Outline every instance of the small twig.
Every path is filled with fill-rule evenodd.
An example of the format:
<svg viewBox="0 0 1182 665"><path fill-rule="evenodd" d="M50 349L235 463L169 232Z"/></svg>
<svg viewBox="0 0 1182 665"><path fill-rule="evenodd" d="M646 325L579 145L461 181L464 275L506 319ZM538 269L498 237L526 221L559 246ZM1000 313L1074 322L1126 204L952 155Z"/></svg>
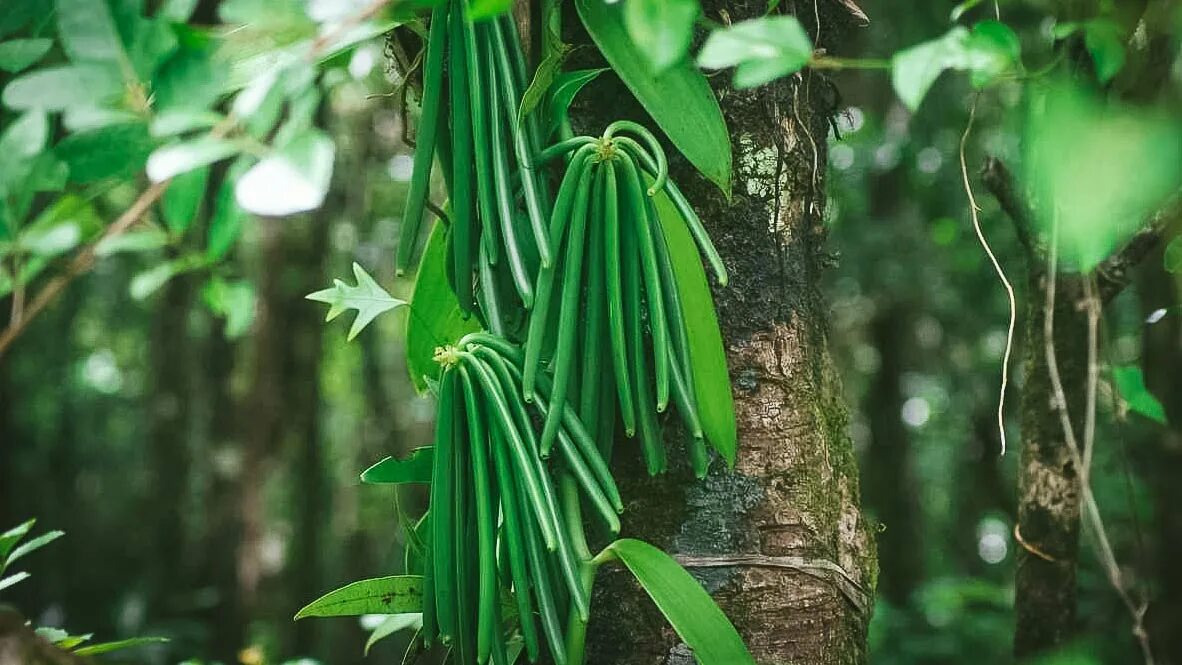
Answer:
<svg viewBox="0 0 1182 665"><path fill-rule="evenodd" d="M997 413L997 422L1002 456L1006 451L1006 437L1004 420L1005 400L1008 384L1009 367L1013 346L1014 333L1016 325L1017 309L1016 297L1013 287L983 233L979 218L979 207L976 201L969 178L966 157L966 148L974 123L979 95L974 97L967 124L961 138L959 149L959 157L964 188L970 204L969 211L972 225L979 242L990 260L1005 290L1009 306L1009 318L1005 348L1003 356Z"/></svg>
<svg viewBox="0 0 1182 665"><path fill-rule="evenodd" d="M76 254L64 270L44 285L30 301L21 318L11 320L6 328L0 334L0 358L33 319L59 295L74 278L90 270L96 259L98 245L104 240L122 234L137 222L163 194L170 181L165 181L152 185L143 191L131 206L105 230L101 236Z"/></svg>

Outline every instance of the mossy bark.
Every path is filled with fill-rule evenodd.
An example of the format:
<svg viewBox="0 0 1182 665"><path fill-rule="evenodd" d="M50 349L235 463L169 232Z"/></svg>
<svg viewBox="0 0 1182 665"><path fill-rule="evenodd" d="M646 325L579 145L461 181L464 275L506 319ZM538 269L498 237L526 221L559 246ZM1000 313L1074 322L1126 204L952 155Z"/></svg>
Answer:
<svg viewBox="0 0 1182 665"><path fill-rule="evenodd" d="M1015 655L1026 656L1064 644L1076 629L1076 580L1079 542L1080 484L1054 398L1047 356L1044 329L1048 280L1044 269L1032 268L1029 278L1026 342L1024 348L1024 381L1021 400L1021 449L1017 535L1020 545L1017 557ZM1080 305L1083 295L1083 276L1063 273L1056 278L1054 317L1055 357L1076 433L1081 433L1087 357L1086 319Z"/></svg>
<svg viewBox="0 0 1182 665"><path fill-rule="evenodd" d="M731 89L726 73L713 78L734 145L735 193L730 201L668 148L674 176L705 222L730 271L730 287L715 289L715 299L726 345L740 437L738 463L732 471L716 458L706 481L696 482L684 465L679 429L670 420L666 429L674 468L665 476L649 478L633 441L617 441L614 465L626 502L624 536L640 537L679 557L707 588L736 625L758 663L832 664L866 662L866 635L876 576L875 546L860 512L857 467L846 429L847 410L828 346L828 309L820 290L821 277L831 260L825 250L824 185L828 123L837 101L832 85L817 74L807 73L752 90ZM600 572L594 595L588 662L600 664L694 663L693 656L626 572L610 567ZM603 76L575 108L576 125L593 134L614 119L628 115L651 124L639 109L619 101L631 98L615 81ZM765 2L705 2L707 18L736 21L765 13ZM848 25L848 16L822 8L820 19L827 45ZM798 13L815 34L814 6L808 2ZM575 31L575 42L587 39Z"/></svg>

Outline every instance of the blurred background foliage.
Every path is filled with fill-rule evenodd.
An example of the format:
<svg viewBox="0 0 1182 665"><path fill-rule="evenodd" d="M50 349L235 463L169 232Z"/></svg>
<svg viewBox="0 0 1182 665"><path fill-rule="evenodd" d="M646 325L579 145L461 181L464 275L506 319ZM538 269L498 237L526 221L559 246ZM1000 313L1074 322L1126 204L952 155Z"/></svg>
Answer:
<svg viewBox="0 0 1182 665"><path fill-rule="evenodd" d="M320 79L322 124L338 146L332 186L322 210L285 219L251 218L230 258L235 281L216 286L204 272L181 273L144 298L128 293L135 275L182 250L173 247L106 257L30 327L0 364L0 527L36 516L42 528L64 530L67 536L25 562L34 578L4 594L38 624L114 637L149 634L172 638L126 657L153 664L191 659L251 665L306 658L328 663L362 662L363 627L349 620L292 623L291 614L306 601L355 578L400 572L404 539L396 525L396 500L417 514L424 498L412 491L360 485L357 474L375 460L423 445L430 431L431 403L413 392L403 362L403 312L383 317L348 345L345 324L323 325L323 308L302 299L359 263L397 297L409 296L411 283L393 276L393 251L412 160L403 138L399 75L378 43L355 49ZM836 73L841 102L828 148L832 339L853 414L851 430L861 458L864 509L877 522L881 575L870 641L873 663L1009 663L1012 631L1016 450L1002 457L995 422L997 379L1006 336L1007 301L969 223L957 152L975 95L965 77L943 76L914 115L899 101L883 71ZM1170 425L1160 425L1103 400L1093 483L1120 561L1154 601L1148 621L1164 662L1182 662L1182 572L1182 502L1182 388L1175 377L1182 350L1177 259L1164 252L1144 264L1134 286L1107 308L1102 347L1108 364L1145 367L1145 380L1161 399ZM1081 549L1081 641L1045 663L1123 663L1136 659L1128 617L1088 547ZM846 55L878 57L946 32L949 7L941 3L866 3L871 25L852 35ZM965 149L971 171L988 154L1021 163L1023 89L1011 81L977 96L976 127ZM1021 37L1028 68L1047 58L1054 24L1038 3L1007 3L1003 18ZM983 189L978 192L983 227L1023 298L1023 254L1011 223ZM104 219L125 208L136 192L116 187L95 200ZM209 302L246 298L246 314L227 322ZM397 636L376 645L368 660L393 660L405 644ZM1166 96L1176 117L1181 65L1175 60ZM1016 399L1010 399L1009 440L1017 441Z"/></svg>

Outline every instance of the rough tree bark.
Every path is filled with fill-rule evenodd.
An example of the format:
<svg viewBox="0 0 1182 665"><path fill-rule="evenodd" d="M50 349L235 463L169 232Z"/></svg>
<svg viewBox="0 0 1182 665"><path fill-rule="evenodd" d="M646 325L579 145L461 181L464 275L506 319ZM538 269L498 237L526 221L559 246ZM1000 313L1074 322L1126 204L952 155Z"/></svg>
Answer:
<svg viewBox="0 0 1182 665"><path fill-rule="evenodd" d="M655 480L646 476L632 442L618 442L615 468L627 505L623 535L640 537L675 554L706 586L727 613L759 663L835 664L863 662L876 574L875 546L860 512L857 467L846 429L847 411L827 345L828 311L818 285L830 260L825 251L824 182L828 118L835 110L835 91L824 77L809 72L753 91L727 88L728 75L713 77L734 145L735 195L730 202L668 149L676 178L705 221L731 273L731 286L714 292L727 349L740 435L739 463L732 473L716 460L706 481L696 483L683 467ZM602 664L693 663L693 658L642 592L619 569L602 570L595 592L588 662ZM576 110L578 125L595 132L623 113L647 121L639 110L623 108L626 91L605 89L584 95L599 102ZM829 47L851 21L838 3L807 3L794 8L816 35L814 11L819 6L822 44ZM706 17L737 22L766 12L766 2L704 2ZM601 86L619 85L604 77ZM676 449L678 436L668 436Z"/></svg>

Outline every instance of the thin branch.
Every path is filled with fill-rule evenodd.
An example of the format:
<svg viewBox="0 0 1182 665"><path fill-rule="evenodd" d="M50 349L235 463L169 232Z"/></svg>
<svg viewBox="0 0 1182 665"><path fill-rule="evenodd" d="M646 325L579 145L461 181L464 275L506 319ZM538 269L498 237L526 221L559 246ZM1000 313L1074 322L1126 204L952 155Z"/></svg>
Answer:
<svg viewBox="0 0 1182 665"><path fill-rule="evenodd" d="M104 240L121 234L138 222L142 217L161 196L167 187L168 181L152 185L143 191L133 204L108 227L101 236L77 253L64 270L46 283L31 300L25 308L23 316L12 319L0 335L0 359L17 337L22 333L35 316L43 310L78 276L90 270L96 261L98 245Z"/></svg>
<svg viewBox="0 0 1182 665"><path fill-rule="evenodd" d="M1176 198L1171 203L1154 214L1144 228L1132 237L1122 248L1099 264L1095 269L1098 297L1103 302L1108 302L1128 286L1132 279L1134 270L1162 241L1168 235L1170 230L1182 221L1182 198Z"/></svg>
<svg viewBox="0 0 1182 665"><path fill-rule="evenodd" d="M1019 195L1012 174L1002 160L994 156L987 156L981 170L981 178L987 188L1013 223L1019 240L1029 257L1038 256L1043 250L1034 229L1032 212Z"/></svg>
<svg viewBox="0 0 1182 665"><path fill-rule="evenodd" d="M1058 219L1052 223L1050 249L1047 267L1047 281L1043 327L1045 355L1054 400L1053 405L1058 414L1072 462L1079 471L1080 487L1083 503L1083 518L1087 521L1100 562L1112 587L1128 611L1133 621L1133 633L1138 641L1146 665L1154 665L1155 661L1143 620L1149 604L1143 599L1134 600L1127 588L1091 487L1088 463L1084 458L1071 421L1064 387L1058 367L1054 339L1054 319L1057 269ZM1085 446L1090 449L1094 432L1094 414L1085 414ZM1088 352L1089 361L1087 390L1092 391L1096 389L1095 377L1091 364L1096 353L1091 347ZM1088 296L1097 322L1100 303L1093 289L1088 287ZM1088 313L1089 329L1089 346L1097 341L1092 321L1093 311ZM1095 409L1094 391L1089 393L1086 408Z"/></svg>

